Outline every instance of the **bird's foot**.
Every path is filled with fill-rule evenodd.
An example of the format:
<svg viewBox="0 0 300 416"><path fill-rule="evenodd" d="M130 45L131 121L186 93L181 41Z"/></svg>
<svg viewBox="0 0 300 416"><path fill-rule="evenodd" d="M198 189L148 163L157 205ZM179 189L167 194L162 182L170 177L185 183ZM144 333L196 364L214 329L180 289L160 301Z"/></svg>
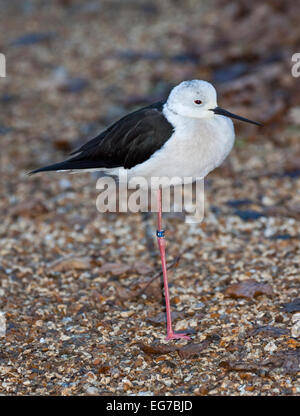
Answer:
<svg viewBox="0 0 300 416"><path fill-rule="evenodd" d="M168 333L168 334L166 338L166 340L179 339L184 339L191 340L190 336L189 336L185 333L179 333L172 332Z"/></svg>

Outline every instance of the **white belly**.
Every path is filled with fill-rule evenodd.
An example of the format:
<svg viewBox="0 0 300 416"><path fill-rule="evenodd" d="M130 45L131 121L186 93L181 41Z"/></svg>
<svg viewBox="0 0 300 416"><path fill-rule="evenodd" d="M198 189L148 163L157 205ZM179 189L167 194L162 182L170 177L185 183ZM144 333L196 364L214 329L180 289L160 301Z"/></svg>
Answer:
<svg viewBox="0 0 300 416"><path fill-rule="evenodd" d="M163 147L152 155L150 159L142 163L127 171L128 179L141 176L148 180L152 177L167 177L191 178L190 183L197 178L203 178L211 171L222 163L233 147L235 134L232 121L229 118L221 116L215 116L209 119L185 119L185 123L180 123L180 128L176 125L176 129L171 138L167 141Z"/></svg>

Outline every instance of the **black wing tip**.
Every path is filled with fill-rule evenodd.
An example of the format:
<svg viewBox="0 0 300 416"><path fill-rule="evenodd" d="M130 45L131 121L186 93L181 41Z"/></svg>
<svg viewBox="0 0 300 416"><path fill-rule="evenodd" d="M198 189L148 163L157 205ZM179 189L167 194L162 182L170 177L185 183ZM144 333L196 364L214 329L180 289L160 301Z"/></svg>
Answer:
<svg viewBox="0 0 300 416"><path fill-rule="evenodd" d="M85 170L109 167L116 167L121 165L107 166L104 161L97 161L85 159L81 160L74 159L70 159L62 162L47 166L36 169L28 173L30 176L37 173L43 172L58 171L62 171L66 172L74 170L79 170L83 171Z"/></svg>
<svg viewBox="0 0 300 416"><path fill-rule="evenodd" d="M63 170L66 163L67 162L59 162L61 163L52 164L54 165L49 165L44 167L38 168L32 171L28 172L28 175L31 176L37 173L44 172L54 171ZM68 170L67 168L66 170Z"/></svg>
<svg viewBox="0 0 300 416"><path fill-rule="evenodd" d="M42 168L37 168L39 169L36 169L32 171L27 172L27 175L30 176L31 176L42 171Z"/></svg>

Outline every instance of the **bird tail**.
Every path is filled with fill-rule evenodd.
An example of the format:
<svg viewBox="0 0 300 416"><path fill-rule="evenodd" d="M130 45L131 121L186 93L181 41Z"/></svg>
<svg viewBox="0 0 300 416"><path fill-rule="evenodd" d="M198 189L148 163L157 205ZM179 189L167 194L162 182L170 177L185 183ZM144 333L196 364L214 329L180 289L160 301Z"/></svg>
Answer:
<svg viewBox="0 0 300 416"><path fill-rule="evenodd" d="M86 170L103 169L119 167L121 165L118 163L113 163L102 160L84 159L80 159L80 156L74 156L76 157L58 163L39 168L30 172L29 171L29 175L35 174L40 172L55 171L67 171Z"/></svg>
<svg viewBox="0 0 300 416"><path fill-rule="evenodd" d="M31 175L41 172L54 171L65 171L78 170L91 169L99 167L99 164L97 167L95 163L91 163L91 161L83 160L67 160L62 162L54 164L39 168L28 173Z"/></svg>

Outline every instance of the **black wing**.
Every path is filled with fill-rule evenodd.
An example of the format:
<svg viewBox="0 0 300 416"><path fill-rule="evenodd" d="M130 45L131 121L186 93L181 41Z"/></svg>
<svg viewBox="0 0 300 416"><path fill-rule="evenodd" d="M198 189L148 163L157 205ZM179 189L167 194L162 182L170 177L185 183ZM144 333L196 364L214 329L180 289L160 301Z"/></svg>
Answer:
<svg viewBox="0 0 300 416"><path fill-rule="evenodd" d="M46 171L101 168L111 168L122 167L129 169L149 159L153 153L160 149L171 136L174 128L162 114L163 103L159 102L129 114L118 121L96 137L92 139L75 151L70 155L75 155L71 159L35 170L31 173Z"/></svg>

